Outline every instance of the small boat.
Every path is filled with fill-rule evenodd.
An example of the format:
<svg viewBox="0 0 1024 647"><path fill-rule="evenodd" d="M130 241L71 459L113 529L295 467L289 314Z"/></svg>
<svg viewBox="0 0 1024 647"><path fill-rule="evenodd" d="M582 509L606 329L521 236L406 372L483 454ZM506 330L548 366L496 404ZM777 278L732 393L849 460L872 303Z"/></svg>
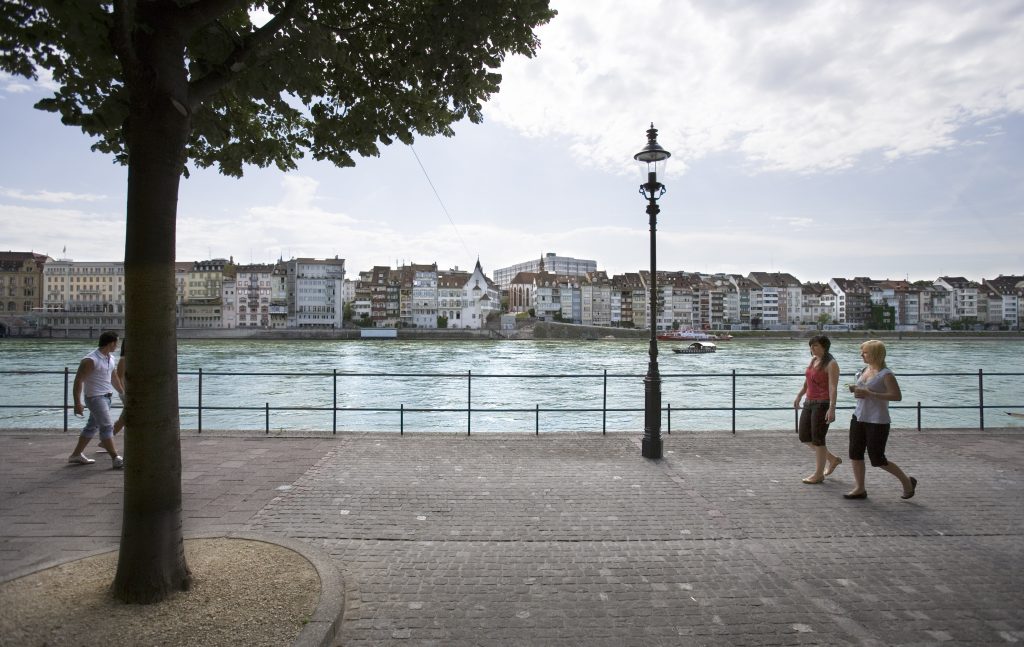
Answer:
<svg viewBox="0 0 1024 647"><path fill-rule="evenodd" d="M673 352L679 354L692 354L715 353L717 349L717 345L711 342L697 341L684 348L672 348Z"/></svg>

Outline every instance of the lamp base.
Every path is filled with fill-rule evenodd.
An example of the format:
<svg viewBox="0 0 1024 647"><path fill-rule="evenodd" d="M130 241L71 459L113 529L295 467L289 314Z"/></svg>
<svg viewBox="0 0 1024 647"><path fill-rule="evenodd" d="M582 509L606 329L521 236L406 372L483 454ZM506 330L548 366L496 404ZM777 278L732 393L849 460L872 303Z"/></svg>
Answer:
<svg viewBox="0 0 1024 647"><path fill-rule="evenodd" d="M657 459L661 459L663 456L663 440L660 438L652 438L644 437L642 440L642 455L644 458Z"/></svg>

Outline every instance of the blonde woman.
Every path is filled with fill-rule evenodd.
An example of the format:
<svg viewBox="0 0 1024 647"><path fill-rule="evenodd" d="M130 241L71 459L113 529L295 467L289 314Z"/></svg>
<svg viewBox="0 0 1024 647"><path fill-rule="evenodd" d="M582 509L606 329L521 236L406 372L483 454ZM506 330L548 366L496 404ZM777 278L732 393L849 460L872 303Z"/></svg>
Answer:
<svg viewBox="0 0 1024 647"><path fill-rule="evenodd" d="M855 488L842 496L847 499L866 499L864 454L866 449L872 466L881 468L899 479L903 488L902 499L908 499L915 496L917 481L914 477L909 477L895 464L886 459L885 450L891 422L888 409L889 402L902 401L902 393L895 376L885 363L886 350L882 341L870 340L860 345L861 356L867 366L858 375L857 382L851 389L858 401L851 421L849 454L855 481Z"/></svg>

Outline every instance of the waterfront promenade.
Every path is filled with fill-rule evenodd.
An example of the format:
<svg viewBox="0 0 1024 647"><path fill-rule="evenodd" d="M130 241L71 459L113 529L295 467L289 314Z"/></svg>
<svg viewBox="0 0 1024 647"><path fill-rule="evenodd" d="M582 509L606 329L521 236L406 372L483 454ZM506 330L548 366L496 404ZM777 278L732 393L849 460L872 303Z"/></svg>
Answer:
<svg viewBox="0 0 1024 647"><path fill-rule="evenodd" d="M788 431L674 433L666 438L666 457L657 463L640 458L640 434L392 434L360 433L299 437L207 433L182 435L185 534L242 533L299 541L328 556L345 578L346 606L336 645L1024 645L1024 437L1018 429L893 431L889 457L920 481L917 497L903 502L896 479L869 467L865 502L841 499L853 485L849 459L821 486L800 483L811 470L811 453ZM89 467L65 465L73 433L4 431L0 435L0 581L54 561L117 547L123 474L106 468L106 458ZM832 450L845 457L845 432L838 427L830 436Z"/></svg>

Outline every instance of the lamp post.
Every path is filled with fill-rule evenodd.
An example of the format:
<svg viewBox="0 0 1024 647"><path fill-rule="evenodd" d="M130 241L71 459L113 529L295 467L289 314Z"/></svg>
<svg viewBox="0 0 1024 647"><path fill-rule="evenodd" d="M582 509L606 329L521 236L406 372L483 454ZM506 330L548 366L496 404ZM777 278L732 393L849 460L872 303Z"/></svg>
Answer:
<svg viewBox="0 0 1024 647"><path fill-rule="evenodd" d="M661 211L657 202L666 192L665 186L657 181L658 170L664 170L665 161L672 155L657 143L657 132L652 123L647 132L647 145L633 157L646 172L646 182L640 186L640 192L648 202L646 212L649 216L650 230L650 280L649 291L650 331L648 372L644 379L645 395L644 433L642 441L642 456L646 458L659 459L663 457L663 442L661 436L661 378L658 366L657 331L656 326L657 314L656 235L657 214Z"/></svg>

